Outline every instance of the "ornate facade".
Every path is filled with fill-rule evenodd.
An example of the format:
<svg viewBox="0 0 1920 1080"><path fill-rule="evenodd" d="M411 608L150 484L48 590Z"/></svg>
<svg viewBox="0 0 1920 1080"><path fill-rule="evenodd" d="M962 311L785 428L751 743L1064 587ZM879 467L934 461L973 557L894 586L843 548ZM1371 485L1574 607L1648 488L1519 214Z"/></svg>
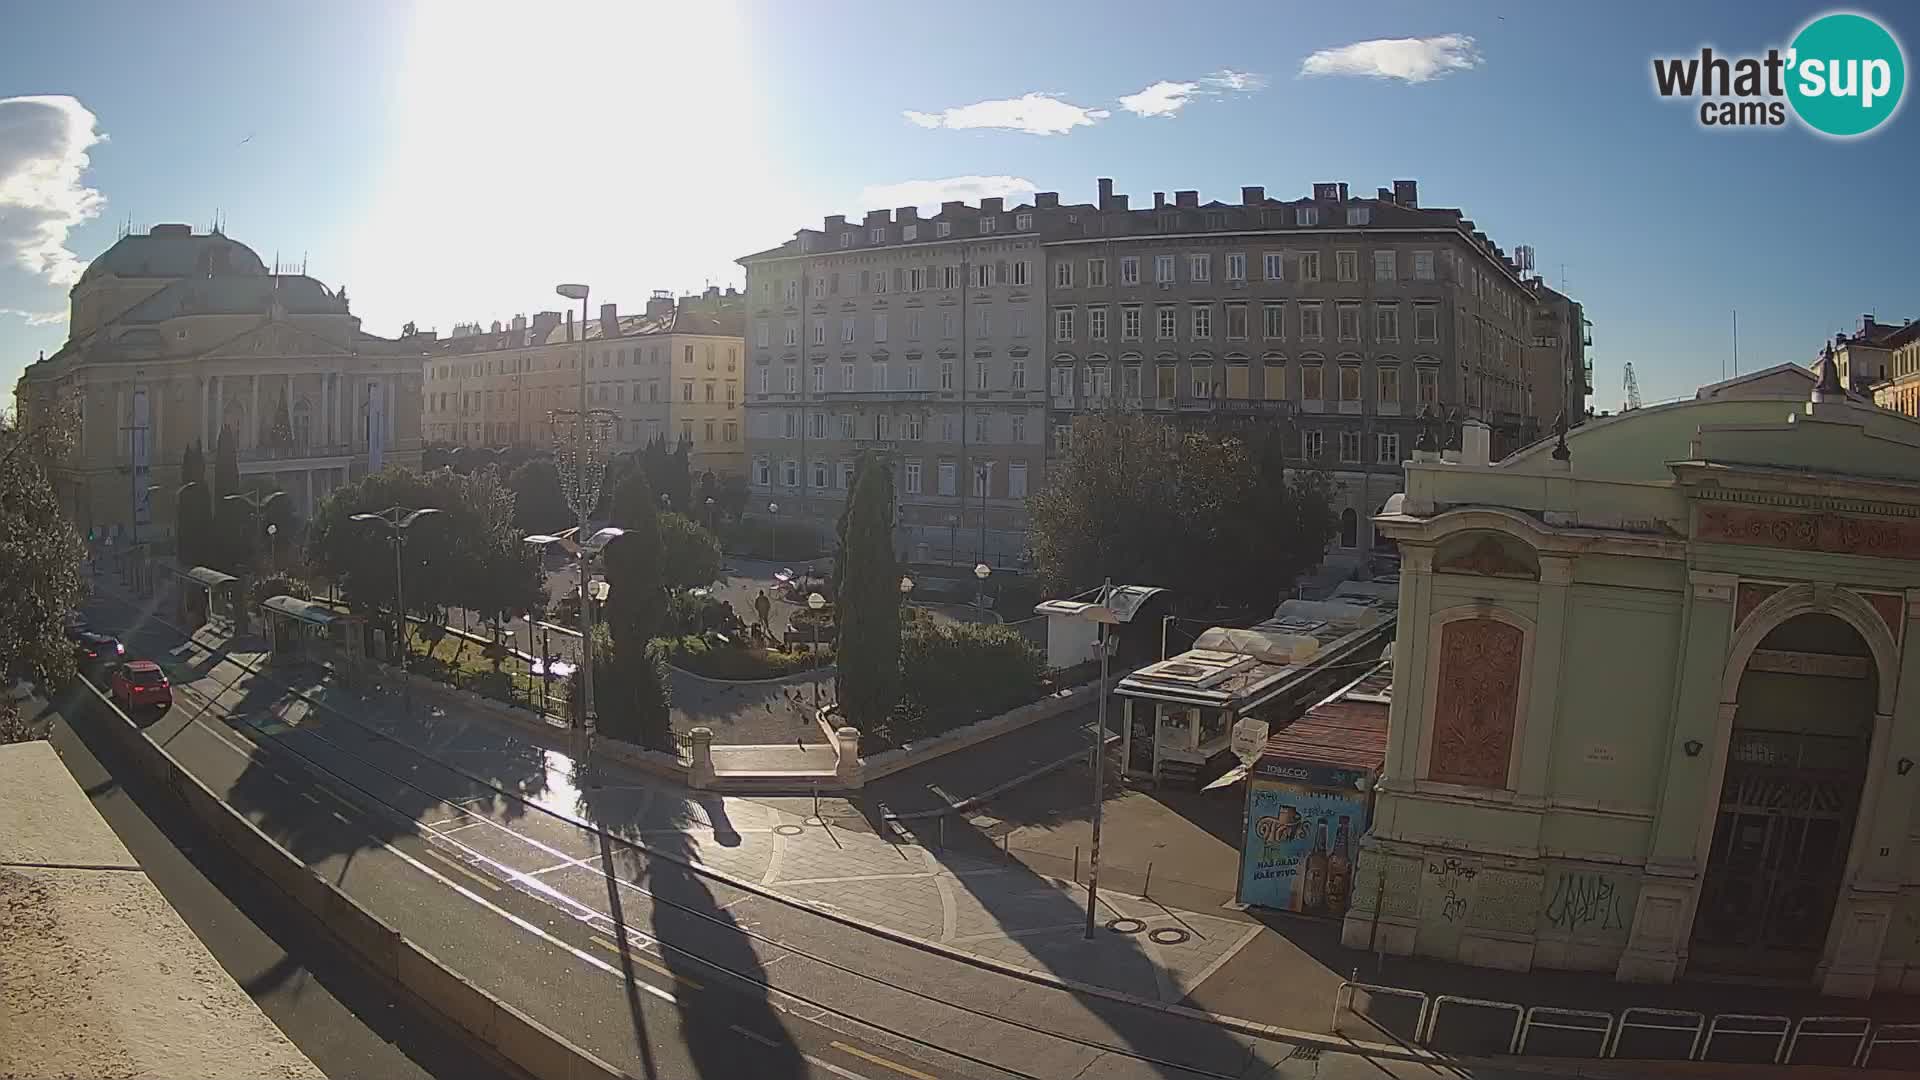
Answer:
<svg viewBox="0 0 1920 1080"><path fill-rule="evenodd" d="M71 292L70 338L59 351L29 366L16 388L17 406L28 420L57 408L70 410L79 425L77 447L52 479L73 523L101 543L119 537L153 540L170 533L183 452L191 442L204 445L210 466L221 429L233 431L243 486L284 490L302 519L334 488L386 463L419 467L420 351L416 342L387 340L363 332L344 295L301 273L271 271L251 249L219 233L194 234L187 225L157 225L145 234L124 236L92 263Z"/></svg>
<svg viewBox="0 0 1920 1080"><path fill-rule="evenodd" d="M1920 629L1920 423L1849 399L1830 368L1807 400L1715 396L1608 417L1492 464L1441 463L1423 451L1376 525L1400 542L1404 560L1388 757L1345 925L1347 943L1513 970L1535 967L1609 971L1624 980L1670 981L1684 974L1720 974L1855 996L1920 987L1920 648L1907 652L1907 629Z"/></svg>

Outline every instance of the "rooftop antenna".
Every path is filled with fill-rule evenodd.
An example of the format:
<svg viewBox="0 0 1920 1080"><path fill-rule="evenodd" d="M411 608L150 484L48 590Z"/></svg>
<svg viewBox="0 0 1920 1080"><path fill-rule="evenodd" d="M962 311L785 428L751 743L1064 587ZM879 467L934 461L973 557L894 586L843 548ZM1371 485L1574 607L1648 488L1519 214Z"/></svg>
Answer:
<svg viewBox="0 0 1920 1080"><path fill-rule="evenodd" d="M1738 377L1739 368L1738 333L1738 324L1737 307L1732 312L1732 363L1734 376Z"/></svg>

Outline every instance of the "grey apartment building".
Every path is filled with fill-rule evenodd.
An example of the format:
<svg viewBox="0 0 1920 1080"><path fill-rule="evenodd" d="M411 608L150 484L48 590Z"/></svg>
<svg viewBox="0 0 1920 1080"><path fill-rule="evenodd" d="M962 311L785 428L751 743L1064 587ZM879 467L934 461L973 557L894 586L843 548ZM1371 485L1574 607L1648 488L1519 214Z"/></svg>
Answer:
<svg viewBox="0 0 1920 1080"><path fill-rule="evenodd" d="M858 225L835 216L778 247L748 257L748 455L756 511L771 502L826 527L838 517L857 453L871 447L892 456L901 501L901 552L915 559L1024 563L1026 493L1041 488L1046 460L1067 448L1075 416L1108 408L1149 411L1183 424L1278 426L1302 467L1325 469L1341 486L1343 505L1332 561L1358 561L1375 543L1369 518L1400 485L1425 410L1487 423L1496 458L1548 432L1562 407L1576 424L1586 411L1585 323L1579 304L1527 276L1458 209L1421 207L1413 180L1355 198L1344 183L1316 183L1307 197L1280 200L1247 186L1236 203L1201 202L1197 191L1177 191L1136 209L1103 178L1096 203L1064 204L1049 191L1022 205L947 203L930 219L910 208L870 211Z"/></svg>
<svg viewBox="0 0 1920 1080"><path fill-rule="evenodd" d="M952 201L925 219L913 207L869 212L859 224L836 215L781 246L741 258L747 277L747 463L753 516L764 518L773 504L781 520L800 520L822 530L832 529L849 495L856 458L876 450L894 465L899 522L895 541L907 559L1014 565L1025 559L1026 496L1042 483L1046 444L1044 256L1033 206L1007 209L991 197L976 208Z"/></svg>
<svg viewBox="0 0 1920 1080"><path fill-rule="evenodd" d="M1201 202L1197 190L1154 194L1152 205L1135 208L1103 178L1097 204L1066 207L1043 220L1047 273L1050 450L1063 450L1075 415L1112 406L1159 413L1182 423L1279 425L1302 466L1326 470L1342 487L1341 527L1329 558L1357 558L1375 544L1369 518L1401 484L1401 463L1410 457L1424 408L1488 424L1496 458L1547 431L1561 403L1576 400L1570 423L1583 416L1584 379L1550 372L1550 349L1535 350L1536 317L1580 319L1578 305L1543 306L1538 288L1457 209L1422 208L1415 181L1399 181L1369 197L1353 197L1345 183L1315 183L1309 197L1275 200L1259 187L1242 187L1238 203ZM1567 388L1543 393L1549 377Z"/></svg>

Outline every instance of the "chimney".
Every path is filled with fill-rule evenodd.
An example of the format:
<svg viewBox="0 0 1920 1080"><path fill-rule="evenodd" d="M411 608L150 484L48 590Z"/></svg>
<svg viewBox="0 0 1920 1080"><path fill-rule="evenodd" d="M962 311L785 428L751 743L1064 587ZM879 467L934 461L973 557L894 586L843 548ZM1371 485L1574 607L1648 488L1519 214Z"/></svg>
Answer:
<svg viewBox="0 0 1920 1080"><path fill-rule="evenodd" d="M1338 183L1338 197L1341 202L1349 201L1349 185L1345 182Z"/></svg>
<svg viewBox="0 0 1920 1080"><path fill-rule="evenodd" d="M1165 193L1156 191L1154 194L1154 210L1163 210L1166 206L1166 198Z"/></svg>
<svg viewBox="0 0 1920 1080"><path fill-rule="evenodd" d="M869 226L891 224L891 215L890 211L883 209L867 211L864 218L864 225Z"/></svg>
<svg viewBox="0 0 1920 1080"><path fill-rule="evenodd" d="M516 314L511 323L512 340L515 347L524 347L527 343L527 320L524 315Z"/></svg>
<svg viewBox="0 0 1920 1080"><path fill-rule="evenodd" d="M1395 180L1393 184L1394 199L1397 204L1409 208L1418 208L1418 201L1417 180Z"/></svg>
<svg viewBox="0 0 1920 1080"><path fill-rule="evenodd" d="M673 313L675 309L675 302L670 291L666 290L654 290L647 303L645 311L646 315L649 319L662 318Z"/></svg>
<svg viewBox="0 0 1920 1080"><path fill-rule="evenodd" d="M571 308L569 307L565 313L566 341L570 343L575 341L573 319Z"/></svg>
<svg viewBox="0 0 1920 1080"><path fill-rule="evenodd" d="M894 213L897 221L903 224L913 223L917 221L917 207L911 206L897 208Z"/></svg>
<svg viewBox="0 0 1920 1080"><path fill-rule="evenodd" d="M1099 194L1098 199L1098 208L1103 211L1109 209L1113 198L1113 180L1109 178L1099 178L1097 182Z"/></svg>
<svg viewBox="0 0 1920 1080"><path fill-rule="evenodd" d="M964 201L944 201L941 205L940 215L948 215L957 212L965 207Z"/></svg>
<svg viewBox="0 0 1920 1080"><path fill-rule="evenodd" d="M1864 336L1872 332L1878 325L1872 313L1863 313L1860 319L1860 335Z"/></svg>
<svg viewBox="0 0 1920 1080"><path fill-rule="evenodd" d="M829 215L824 220L824 231L831 233L836 232L844 228L846 224L846 219L845 215Z"/></svg>
<svg viewBox="0 0 1920 1080"><path fill-rule="evenodd" d="M491 324L490 332L497 335L501 333L503 329L502 323L498 320L494 320Z"/></svg>
<svg viewBox="0 0 1920 1080"><path fill-rule="evenodd" d="M1057 192L1037 192L1034 197L1034 206L1039 209L1056 209L1059 204L1059 196Z"/></svg>
<svg viewBox="0 0 1920 1080"><path fill-rule="evenodd" d="M532 335L534 344L544 344L553 331L561 324L561 313L556 311L543 311L536 314L532 321Z"/></svg>
<svg viewBox="0 0 1920 1080"><path fill-rule="evenodd" d="M1111 197L1109 209L1120 212L1125 212L1129 210L1130 195L1120 194Z"/></svg>
<svg viewBox="0 0 1920 1080"><path fill-rule="evenodd" d="M1383 187L1378 187L1376 196L1381 202L1393 202L1393 194L1390 189Z"/></svg>
<svg viewBox="0 0 1920 1080"><path fill-rule="evenodd" d="M720 290L718 286L709 285L705 289L702 295L702 299L711 301L720 299Z"/></svg>
<svg viewBox="0 0 1920 1080"><path fill-rule="evenodd" d="M1264 201L1265 197L1263 186L1242 186L1242 204L1247 205L1253 205Z"/></svg>
<svg viewBox="0 0 1920 1080"><path fill-rule="evenodd" d="M616 303L603 303L600 307L600 313L601 333L603 338L611 338L619 335L617 307Z"/></svg>
<svg viewBox="0 0 1920 1080"><path fill-rule="evenodd" d="M981 199L980 209L983 214L996 214L1003 211L1003 199L999 197L988 197Z"/></svg>
<svg viewBox="0 0 1920 1080"><path fill-rule="evenodd" d="M1485 466L1490 464L1490 428L1479 419L1467 419L1462 426L1462 447L1458 454L1460 464Z"/></svg>
<svg viewBox="0 0 1920 1080"><path fill-rule="evenodd" d="M1176 205L1183 208L1192 208L1198 206L1198 190L1175 191Z"/></svg>

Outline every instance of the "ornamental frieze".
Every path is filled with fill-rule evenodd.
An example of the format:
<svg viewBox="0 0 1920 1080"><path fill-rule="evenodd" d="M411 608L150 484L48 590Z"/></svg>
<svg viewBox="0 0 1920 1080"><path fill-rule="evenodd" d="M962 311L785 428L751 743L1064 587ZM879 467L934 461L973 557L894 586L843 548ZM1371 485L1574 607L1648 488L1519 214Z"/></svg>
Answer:
<svg viewBox="0 0 1920 1080"><path fill-rule="evenodd" d="M1834 513L1801 513L1703 505L1699 509L1694 540L1810 552L1920 561L1920 522L1908 519L1884 519Z"/></svg>

